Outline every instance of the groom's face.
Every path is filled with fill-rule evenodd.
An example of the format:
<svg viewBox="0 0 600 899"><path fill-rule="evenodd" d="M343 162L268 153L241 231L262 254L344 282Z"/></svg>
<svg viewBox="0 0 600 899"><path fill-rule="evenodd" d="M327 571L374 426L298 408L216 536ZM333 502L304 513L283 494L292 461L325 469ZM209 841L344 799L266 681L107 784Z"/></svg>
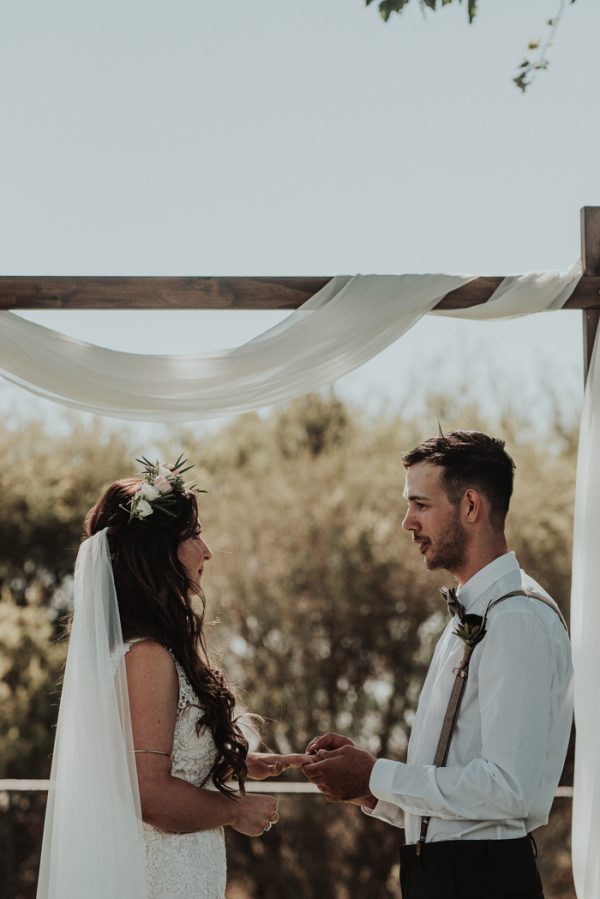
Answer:
<svg viewBox="0 0 600 899"><path fill-rule="evenodd" d="M466 532L460 519L458 506L450 501L442 480L443 467L421 461L407 469L404 496L408 504L408 509L402 526L412 534L412 538L424 558L426 567L431 570L443 568L451 572L461 566L464 560L466 549Z"/></svg>

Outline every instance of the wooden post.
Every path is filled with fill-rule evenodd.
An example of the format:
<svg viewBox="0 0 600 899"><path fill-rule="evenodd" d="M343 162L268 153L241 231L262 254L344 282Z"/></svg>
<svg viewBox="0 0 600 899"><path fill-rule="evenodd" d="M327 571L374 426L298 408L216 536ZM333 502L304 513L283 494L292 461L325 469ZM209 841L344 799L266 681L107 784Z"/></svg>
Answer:
<svg viewBox="0 0 600 899"><path fill-rule="evenodd" d="M582 207L581 212L581 236L583 276L595 276L600 275L600 207ZM598 297L598 306L583 310L583 329L584 351L583 355L584 365L584 379L587 380L592 353L600 320L600 291Z"/></svg>

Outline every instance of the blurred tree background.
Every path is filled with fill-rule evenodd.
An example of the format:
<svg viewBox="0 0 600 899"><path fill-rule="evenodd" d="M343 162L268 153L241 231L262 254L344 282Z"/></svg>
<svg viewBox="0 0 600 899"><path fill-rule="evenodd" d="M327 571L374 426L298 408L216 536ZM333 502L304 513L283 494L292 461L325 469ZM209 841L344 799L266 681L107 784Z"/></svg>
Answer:
<svg viewBox="0 0 600 899"><path fill-rule="evenodd" d="M214 555L205 575L209 647L236 686L242 707L265 716L265 745L278 751L302 750L310 737L326 730L342 731L373 752L403 759L420 688L436 640L447 619L435 590L444 577L426 572L400 526L404 512L402 453L437 429L423 427L421 414L369 416L329 394L308 396L267 416L247 414L209 437L189 428L177 428L158 449L162 459L174 459L181 450L196 464L195 481L210 492L202 501L203 528ZM66 647L64 635L73 566L85 514L105 483L135 471L134 459L149 448L137 445L133 433L72 423L67 433L50 432L39 423L7 424L0 438L0 697L0 778L47 778ZM398 830L366 817L354 806L326 804L320 796L289 796L281 800L281 823L260 841L229 834L229 899L318 899L364 899L400 896L397 877ZM572 521L577 435L575 420L567 422L557 409L541 435L507 407L500 421L487 421L480 408L463 394L428 396L426 406L437 411L447 431L454 427L478 428L503 435L517 464L516 490L510 517L509 540L524 567L550 589L568 616ZM26 793L0 796L0 880L10 897L33 899L46 796ZM537 837L547 899L573 896L569 856L570 800L557 799L549 825ZM572 784L572 752L562 782Z"/></svg>

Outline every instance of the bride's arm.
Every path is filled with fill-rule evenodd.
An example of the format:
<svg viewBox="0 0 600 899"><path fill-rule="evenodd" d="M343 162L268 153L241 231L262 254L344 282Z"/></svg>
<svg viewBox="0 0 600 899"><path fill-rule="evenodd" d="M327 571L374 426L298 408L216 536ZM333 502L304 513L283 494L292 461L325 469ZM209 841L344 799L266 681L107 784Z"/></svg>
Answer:
<svg viewBox="0 0 600 899"><path fill-rule="evenodd" d="M247 758L248 778L255 780L263 780L270 777L274 777L292 768L301 768L303 764L314 760L313 758L304 754L285 754L265 752L249 752Z"/></svg>
<svg viewBox="0 0 600 899"><path fill-rule="evenodd" d="M249 835L259 835L276 815L276 803L271 797L254 794L234 799L215 791L201 788L171 775L171 758L178 703L178 679L172 656L163 646L151 641L135 643L125 657L132 724L134 748L152 751L136 752L136 760L142 815L143 820L163 831L180 833L211 829L227 824Z"/></svg>

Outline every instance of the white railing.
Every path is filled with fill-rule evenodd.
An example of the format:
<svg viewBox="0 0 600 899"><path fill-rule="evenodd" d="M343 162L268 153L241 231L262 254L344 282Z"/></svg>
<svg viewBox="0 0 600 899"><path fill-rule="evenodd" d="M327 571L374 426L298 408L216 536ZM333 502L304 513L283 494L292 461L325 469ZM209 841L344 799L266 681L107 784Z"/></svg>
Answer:
<svg viewBox="0 0 600 899"><path fill-rule="evenodd" d="M301 794L318 794L319 792L316 786L307 782L299 782L267 781L247 782L247 790L251 792ZM4 779L0 781L0 793L23 792L46 792L49 787L49 780ZM573 786L558 786L554 797L561 798L573 798Z"/></svg>

